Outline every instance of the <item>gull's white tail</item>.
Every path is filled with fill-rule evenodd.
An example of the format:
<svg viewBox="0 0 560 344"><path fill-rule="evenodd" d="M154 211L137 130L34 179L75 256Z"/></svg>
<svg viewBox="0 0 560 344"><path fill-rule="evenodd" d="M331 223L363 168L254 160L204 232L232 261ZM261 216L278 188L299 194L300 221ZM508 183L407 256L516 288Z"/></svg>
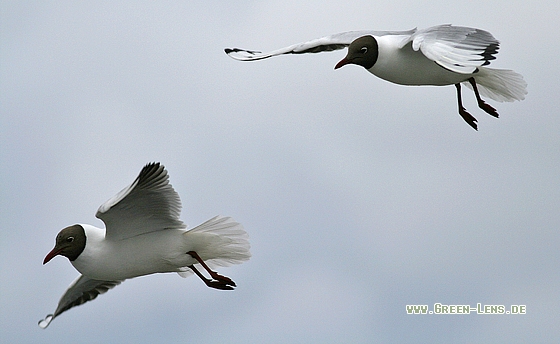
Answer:
<svg viewBox="0 0 560 344"><path fill-rule="evenodd" d="M184 233L185 240L188 241L201 258L211 267L220 266L228 266L234 264L240 264L251 257L250 250L249 238L242 225L236 222L229 217L217 216ZM190 269L185 268L178 274L185 278L193 273Z"/></svg>
<svg viewBox="0 0 560 344"><path fill-rule="evenodd" d="M486 68L484 67L479 67L479 72L473 75L481 95L500 102L511 102L517 100L523 100L527 92L526 88L528 84L524 81L523 76L511 70ZM470 83L464 82L463 84L472 89Z"/></svg>

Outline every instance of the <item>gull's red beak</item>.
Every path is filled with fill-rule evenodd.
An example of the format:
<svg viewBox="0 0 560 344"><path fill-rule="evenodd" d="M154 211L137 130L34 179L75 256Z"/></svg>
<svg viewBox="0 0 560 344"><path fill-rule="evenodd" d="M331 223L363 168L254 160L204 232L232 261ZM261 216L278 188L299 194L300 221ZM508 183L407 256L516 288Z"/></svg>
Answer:
<svg viewBox="0 0 560 344"><path fill-rule="evenodd" d="M43 265L50 261L53 258L58 255L59 255L62 250L62 249L55 247L54 249L49 252L45 258L44 257Z"/></svg>
<svg viewBox="0 0 560 344"><path fill-rule="evenodd" d="M339 62L338 62L334 68L335 69L337 69L347 64L351 63L351 60L348 60L346 57L343 59Z"/></svg>

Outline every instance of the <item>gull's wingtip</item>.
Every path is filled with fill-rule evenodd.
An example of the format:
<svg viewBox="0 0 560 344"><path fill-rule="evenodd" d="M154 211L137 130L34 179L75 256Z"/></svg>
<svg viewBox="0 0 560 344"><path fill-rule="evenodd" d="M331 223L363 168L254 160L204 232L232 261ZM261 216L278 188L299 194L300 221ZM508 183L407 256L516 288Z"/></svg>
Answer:
<svg viewBox="0 0 560 344"><path fill-rule="evenodd" d="M253 51L244 49L236 48L225 48L224 51L228 56L236 60L243 61L248 61L260 59L262 58L262 57L258 55L263 53L259 51Z"/></svg>

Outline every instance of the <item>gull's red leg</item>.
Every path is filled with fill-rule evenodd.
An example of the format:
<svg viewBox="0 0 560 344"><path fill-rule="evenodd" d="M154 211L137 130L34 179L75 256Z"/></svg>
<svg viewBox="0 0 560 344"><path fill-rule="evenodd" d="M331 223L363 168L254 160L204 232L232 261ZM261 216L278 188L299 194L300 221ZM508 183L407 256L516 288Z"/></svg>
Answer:
<svg viewBox="0 0 560 344"><path fill-rule="evenodd" d="M197 276L201 278L204 283L209 287L217 289L226 290L233 290L234 288L226 283L221 281L215 281L208 279L201 273L192 265L188 266Z"/></svg>
<svg viewBox="0 0 560 344"><path fill-rule="evenodd" d="M481 99L474 77L472 77L468 79L468 80L472 87L479 107L492 116L496 117L497 119L499 116L497 110L488 104L483 100Z"/></svg>
<svg viewBox="0 0 560 344"><path fill-rule="evenodd" d="M466 111L462 104L461 87L460 83L456 83L458 84L455 84L457 90L458 108L460 116L474 129L477 130L476 118Z"/></svg>
<svg viewBox="0 0 560 344"><path fill-rule="evenodd" d="M207 271L214 280L217 280L213 283L215 283L219 282L225 286L231 286L235 287L236 285L234 281L227 277L219 274L216 272L210 269L208 266L195 251L190 251L186 253L190 255L197 260L199 264L201 264L203 268ZM193 269L193 270L200 278L202 275L193 266L189 266L189 268Z"/></svg>

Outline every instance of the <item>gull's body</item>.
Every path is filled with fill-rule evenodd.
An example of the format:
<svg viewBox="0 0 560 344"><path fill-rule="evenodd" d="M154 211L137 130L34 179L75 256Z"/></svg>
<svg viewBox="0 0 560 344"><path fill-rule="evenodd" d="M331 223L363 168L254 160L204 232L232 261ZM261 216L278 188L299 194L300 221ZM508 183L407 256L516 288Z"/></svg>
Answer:
<svg viewBox="0 0 560 344"><path fill-rule="evenodd" d="M527 92L526 84L521 75L509 70L485 68L494 59L499 47L499 42L488 32L478 29L445 25L440 25L421 30L395 31L353 31L341 33L297 44L267 53L236 48L224 50L231 58L243 61L253 61L285 54L299 54L338 50L348 47L348 55L336 65L335 69L347 64L354 64L362 66L371 73L387 81L402 85L431 85L436 86L455 85L457 89L459 112L468 124L477 130L476 119L465 110L462 105L460 87L461 83L473 88L479 105L482 109L493 116L498 117L497 111L482 100L479 93L497 101L507 101L522 100Z"/></svg>
<svg viewBox="0 0 560 344"><path fill-rule="evenodd" d="M66 256L81 275L68 289L60 300L56 311L38 324L43 328L47 327L54 318L65 311L93 299L127 279L155 273L178 272L183 278L195 272L209 287L225 290L232 290L236 285L232 280L211 270L208 266L224 266L240 263L250 258L248 237L241 225L226 217L217 216L190 230L179 219L181 205L179 197L168 181L167 170L157 162L145 166L135 181L101 206L96 215L106 223L106 230L85 224L74 225L65 228L57 235L55 247L45 258L44 264L58 255ZM196 265L202 266L210 275L211 279L205 277L197 270Z"/></svg>
<svg viewBox="0 0 560 344"><path fill-rule="evenodd" d="M70 263L83 275L98 280L122 280L155 273L178 272L184 272L182 268L197 263L196 259L185 253L201 246L197 243L190 240L182 229L173 229L148 233L138 236L117 241L105 239L105 230L89 225L82 224L87 237L87 244L80 256Z"/></svg>
<svg viewBox="0 0 560 344"><path fill-rule="evenodd" d="M375 63L368 71L380 78L393 83L403 85L412 85L416 86L427 85L439 86L450 85L465 81L472 75L454 72L439 65L425 56L422 52L414 51L410 44L401 47L403 41L410 37L410 35L385 35L377 38L378 48L378 57Z"/></svg>

